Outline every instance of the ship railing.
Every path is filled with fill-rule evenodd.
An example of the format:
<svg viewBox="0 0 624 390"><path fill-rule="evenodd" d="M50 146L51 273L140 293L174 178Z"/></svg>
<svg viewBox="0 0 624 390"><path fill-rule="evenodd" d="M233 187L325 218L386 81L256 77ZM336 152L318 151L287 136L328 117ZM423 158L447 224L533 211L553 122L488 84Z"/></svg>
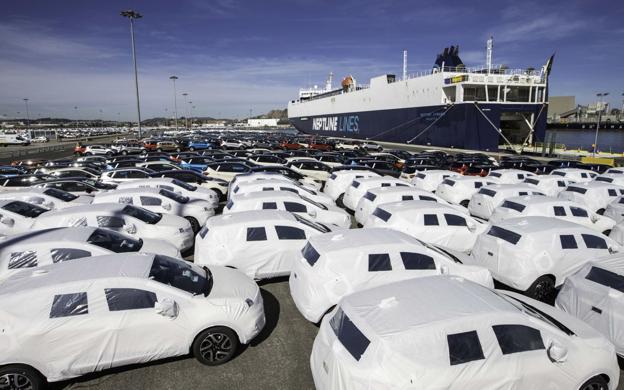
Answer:
<svg viewBox="0 0 624 390"><path fill-rule="evenodd" d="M444 67L442 72L449 73L477 74L490 75L526 76L535 76L542 77L542 71L534 68L528 68L524 69L520 68L508 68L503 65L494 65L489 69L485 66L466 68L468 67ZM434 74L441 73L440 68L434 68L432 69L408 74L407 79L417 78ZM395 80L400 82L400 79Z"/></svg>

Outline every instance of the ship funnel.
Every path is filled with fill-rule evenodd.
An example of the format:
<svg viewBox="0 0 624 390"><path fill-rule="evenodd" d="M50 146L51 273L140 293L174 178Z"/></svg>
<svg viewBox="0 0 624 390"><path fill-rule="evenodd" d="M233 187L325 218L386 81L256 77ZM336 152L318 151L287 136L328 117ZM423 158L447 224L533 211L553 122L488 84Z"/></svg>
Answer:
<svg viewBox="0 0 624 390"><path fill-rule="evenodd" d="M403 53L403 80L406 80L407 78L407 50L404 50Z"/></svg>
<svg viewBox="0 0 624 390"><path fill-rule="evenodd" d="M488 74L491 73L492 65L493 45L493 37L491 37L487 40L486 49L486 63Z"/></svg>

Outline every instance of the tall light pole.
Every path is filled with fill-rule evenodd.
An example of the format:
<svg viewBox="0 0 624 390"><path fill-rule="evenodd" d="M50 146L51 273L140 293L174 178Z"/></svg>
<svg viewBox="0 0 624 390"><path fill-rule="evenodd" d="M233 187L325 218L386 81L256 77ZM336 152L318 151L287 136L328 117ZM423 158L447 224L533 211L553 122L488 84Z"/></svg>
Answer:
<svg viewBox="0 0 624 390"><path fill-rule="evenodd" d="M189 104L190 116L190 120L191 130L193 126L193 109L196 107L191 104L194 102L190 101L187 103Z"/></svg>
<svg viewBox="0 0 624 390"><path fill-rule="evenodd" d="M187 94L186 92L181 94L184 96L185 106L184 113L185 111L185 126L188 130L188 104L187 100L188 92Z"/></svg>
<svg viewBox="0 0 624 390"><path fill-rule="evenodd" d="M596 108L600 108L598 111L597 123L596 128L594 144L593 151L593 157L595 157L597 152L597 145L599 129L602 111L602 98L607 96L609 95L608 91L603 93L597 93L598 101L598 107Z"/></svg>
<svg viewBox="0 0 624 390"><path fill-rule="evenodd" d="M136 100L137 105L138 129L138 136L140 140L142 136L140 105L138 78L137 65L134 32L134 20L137 19L142 18L142 15L137 12L133 10L121 11L120 15L126 17L130 19L130 27L131 35L132 53L133 63L135 80Z"/></svg>
<svg viewBox="0 0 624 390"><path fill-rule="evenodd" d="M27 131L29 135L29 138L32 138L32 135L30 129L29 108L28 103L29 99L27 98L22 99L24 100L26 109L27 125Z"/></svg>
<svg viewBox="0 0 624 390"><path fill-rule="evenodd" d="M177 111L177 96L176 87L175 83L178 78L177 76L173 75L174 76L170 76L170 78L173 82L174 102L174 117L176 132L178 131Z"/></svg>

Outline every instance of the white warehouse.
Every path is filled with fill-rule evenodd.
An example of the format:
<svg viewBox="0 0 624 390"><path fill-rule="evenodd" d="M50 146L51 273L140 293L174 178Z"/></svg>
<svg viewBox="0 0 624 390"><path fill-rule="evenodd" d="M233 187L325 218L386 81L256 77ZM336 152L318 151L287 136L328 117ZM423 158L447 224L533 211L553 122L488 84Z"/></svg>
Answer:
<svg viewBox="0 0 624 390"><path fill-rule="evenodd" d="M276 127L278 123L278 119L248 119L246 124L250 127Z"/></svg>

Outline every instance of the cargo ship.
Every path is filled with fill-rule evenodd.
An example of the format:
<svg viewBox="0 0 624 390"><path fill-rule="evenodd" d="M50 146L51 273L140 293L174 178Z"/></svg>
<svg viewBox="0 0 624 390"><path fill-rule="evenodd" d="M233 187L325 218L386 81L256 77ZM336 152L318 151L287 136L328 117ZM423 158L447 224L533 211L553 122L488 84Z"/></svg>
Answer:
<svg viewBox="0 0 624 390"><path fill-rule="evenodd" d="M465 149L492 151L507 149L519 150L545 138L548 92L548 78L552 65L552 55L541 68L513 69L492 64L493 40L489 39L486 46L485 65L477 68L467 68L460 58L458 45L446 48L437 56L434 66L429 70L415 74L407 74L407 51L403 53L403 77L387 74L371 78L368 85L358 84L353 76L349 75L343 79L339 88L333 88L331 73L324 87L301 89L298 98L288 103L288 117L294 127L304 133L332 137L341 137Z"/></svg>

